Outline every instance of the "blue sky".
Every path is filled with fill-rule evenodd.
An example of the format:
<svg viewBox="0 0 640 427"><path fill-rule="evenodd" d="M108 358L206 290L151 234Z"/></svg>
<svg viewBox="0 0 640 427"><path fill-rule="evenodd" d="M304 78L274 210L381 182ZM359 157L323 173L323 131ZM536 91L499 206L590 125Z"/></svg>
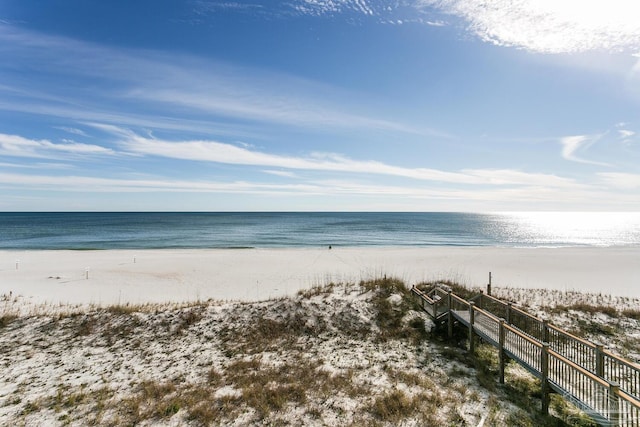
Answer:
<svg viewBox="0 0 640 427"><path fill-rule="evenodd" d="M430 211L640 210L640 19L640 4L626 0L596 2L544 0L420 0L386 1L368 0L208 1L2 0L0 10L0 211L98 210L225 211L231 210Z"/></svg>

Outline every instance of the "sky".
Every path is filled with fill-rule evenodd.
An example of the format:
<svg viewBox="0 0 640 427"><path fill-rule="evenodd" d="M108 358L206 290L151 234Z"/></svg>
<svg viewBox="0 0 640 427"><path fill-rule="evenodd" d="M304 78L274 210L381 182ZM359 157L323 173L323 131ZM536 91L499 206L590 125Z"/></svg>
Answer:
<svg viewBox="0 0 640 427"><path fill-rule="evenodd" d="M0 211L640 211L640 3L631 0L581 1L565 0L260 0L238 1L190 0L1 0L0 5Z"/></svg>

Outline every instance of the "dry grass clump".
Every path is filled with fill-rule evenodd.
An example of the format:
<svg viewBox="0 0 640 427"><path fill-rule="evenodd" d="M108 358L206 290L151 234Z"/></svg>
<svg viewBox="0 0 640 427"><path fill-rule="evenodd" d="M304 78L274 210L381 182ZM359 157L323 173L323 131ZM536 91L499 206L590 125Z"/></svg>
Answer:
<svg viewBox="0 0 640 427"><path fill-rule="evenodd" d="M0 329L4 328L18 318L18 315L13 313L5 313L1 315L0 316Z"/></svg>
<svg viewBox="0 0 640 427"><path fill-rule="evenodd" d="M640 320L640 309L623 309L620 314L624 317L635 320Z"/></svg>
<svg viewBox="0 0 640 427"><path fill-rule="evenodd" d="M439 280L424 282L420 283L415 286L422 291L427 291L431 289L435 286L441 286L445 287L449 289L455 294L464 299L468 300L480 294L484 290L480 287L470 287L460 283L446 279Z"/></svg>
<svg viewBox="0 0 640 427"><path fill-rule="evenodd" d="M372 293L371 302L374 309L375 321L379 331L377 338L382 342L395 339L409 339L415 342L426 339L428 335L423 318L416 316L407 321L407 314L411 311L423 312L411 298L410 291L401 280L386 277L359 284L366 291Z"/></svg>
<svg viewBox="0 0 640 427"><path fill-rule="evenodd" d="M276 351L294 347L303 341L305 337L320 335L327 331L327 325L325 320L321 318L312 318L305 316L303 306L300 301L294 303L289 300L281 300L276 302L274 307L270 309L263 307L251 308L250 319L247 324L236 318L237 322L230 322L221 328L219 335L227 355L240 354L256 354L266 351Z"/></svg>
<svg viewBox="0 0 640 427"><path fill-rule="evenodd" d="M13 295L4 294L0 296L0 303L4 303L0 307L0 331L7 326L19 317L19 313L18 312L13 305L16 301L13 297Z"/></svg>
<svg viewBox="0 0 640 427"><path fill-rule="evenodd" d="M596 314L601 313L613 318L618 318L621 314L615 307L607 305L599 305L591 304L584 302L578 302L573 304L568 305L558 304L548 310L550 313L557 314L564 313L572 310L590 314Z"/></svg>

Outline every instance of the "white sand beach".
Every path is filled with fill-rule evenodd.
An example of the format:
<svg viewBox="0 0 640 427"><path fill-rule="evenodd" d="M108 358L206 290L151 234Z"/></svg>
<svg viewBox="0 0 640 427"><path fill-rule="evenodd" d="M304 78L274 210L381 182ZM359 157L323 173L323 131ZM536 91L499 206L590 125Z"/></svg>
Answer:
<svg viewBox="0 0 640 427"><path fill-rule="evenodd" d="M640 320L636 315L640 299L544 290L529 292L527 288L588 291L610 295L635 295L640 269L637 249L365 248L318 249L103 251L0 251L0 348L6 368L0 372L0 418L10 425L240 425L365 425L380 421L385 425L515 425L515 420L528 420L521 425L538 425L537 381L516 364L508 364L507 383L524 389L525 403L510 390L497 385L497 377L482 377L459 344L439 340L432 333L434 324L425 313L402 303L401 285L371 287L364 284L319 287L291 298L245 303L336 281L352 282L386 275L399 277L408 285L426 280L451 279L473 286L485 285L492 270L496 294L527 305L527 309L570 331L589 326L589 340L606 343L608 348L632 360L639 361ZM384 302L394 305L385 318L396 318L400 326L380 328L379 314ZM577 416L575 410L558 404L553 409L558 419ZM583 307L615 307L616 317L599 311L576 312L581 302ZM391 412L384 409L398 400L411 410ZM212 298L244 301L190 303ZM574 308L553 311L549 301ZM630 309L633 317L625 317L623 309Z"/></svg>
<svg viewBox="0 0 640 427"><path fill-rule="evenodd" d="M53 251L0 251L0 294L20 295L34 303L54 303L93 304L179 302L213 299L220 300L260 300L294 293L298 290L331 282L353 282L387 275L401 279L408 285L430 280L449 279L471 286L485 286L491 271L495 287L538 288L581 291L619 296L640 297L640 248L537 248L453 247L405 248L400 247L374 248L347 248L335 247L312 249L154 250Z"/></svg>

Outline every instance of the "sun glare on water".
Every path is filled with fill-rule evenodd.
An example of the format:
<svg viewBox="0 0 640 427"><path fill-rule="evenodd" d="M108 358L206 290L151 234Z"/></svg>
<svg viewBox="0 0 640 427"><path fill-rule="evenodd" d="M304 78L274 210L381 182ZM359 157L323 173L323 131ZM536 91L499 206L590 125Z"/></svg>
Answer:
<svg viewBox="0 0 640 427"><path fill-rule="evenodd" d="M624 246L640 244L640 213L636 212L521 212L517 213L506 213L500 214L508 225L504 231L514 241L525 241L534 246Z"/></svg>

